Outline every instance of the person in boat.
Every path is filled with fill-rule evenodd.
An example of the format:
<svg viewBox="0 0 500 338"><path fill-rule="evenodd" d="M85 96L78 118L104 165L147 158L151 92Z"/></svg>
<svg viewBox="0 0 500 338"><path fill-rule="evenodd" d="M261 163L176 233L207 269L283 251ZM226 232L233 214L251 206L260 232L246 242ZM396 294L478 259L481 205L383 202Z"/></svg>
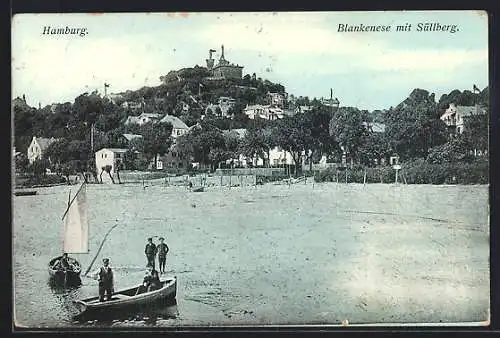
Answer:
<svg viewBox="0 0 500 338"><path fill-rule="evenodd" d="M55 266L57 269L57 270L65 272L71 269L71 264L70 266L69 258L67 253L63 253L63 254L59 259Z"/></svg>
<svg viewBox="0 0 500 338"><path fill-rule="evenodd" d="M153 243L152 238L148 238L148 242L145 247L145 253L147 260L147 264L152 266L154 270L155 266L155 259L157 252L157 248L155 244Z"/></svg>
<svg viewBox="0 0 500 338"><path fill-rule="evenodd" d="M96 278L99 282L99 301L102 302L105 300L105 296L108 301L111 300L114 289L114 283L113 272L109 264L109 259L104 257L103 262L103 266L101 267L93 273L94 278Z"/></svg>
<svg viewBox="0 0 500 338"><path fill-rule="evenodd" d="M161 284L159 277L158 271L155 270L152 265L148 264L146 273L144 277L142 285L139 286L136 292L136 295L140 293L143 290L147 292L149 292L160 288Z"/></svg>
<svg viewBox="0 0 500 338"><path fill-rule="evenodd" d="M165 238L161 237L159 239L160 243L157 247L159 263L159 270L160 274L161 274L165 273L166 257L167 253L169 252L169 248L167 244L164 243L164 239Z"/></svg>

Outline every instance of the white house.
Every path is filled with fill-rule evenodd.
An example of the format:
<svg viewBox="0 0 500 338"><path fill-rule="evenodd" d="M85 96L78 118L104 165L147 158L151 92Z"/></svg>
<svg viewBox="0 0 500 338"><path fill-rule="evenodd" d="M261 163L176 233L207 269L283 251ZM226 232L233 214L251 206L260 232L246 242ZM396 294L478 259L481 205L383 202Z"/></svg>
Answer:
<svg viewBox="0 0 500 338"><path fill-rule="evenodd" d="M125 125L132 124L136 124L141 125L145 124L149 122L156 122L160 119L162 115L161 114L151 113L143 113L138 116L128 116L127 120L125 121Z"/></svg>
<svg viewBox="0 0 500 338"><path fill-rule="evenodd" d="M297 106L295 109L295 113L305 113L310 111L314 108L311 106L307 105L303 105L301 106Z"/></svg>
<svg viewBox="0 0 500 338"><path fill-rule="evenodd" d="M272 107L269 105L254 105L248 106L242 111L247 115L249 119L260 118L270 120L280 119L284 117L285 113L281 108L276 107Z"/></svg>
<svg viewBox="0 0 500 338"><path fill-rule="evenodd" d="M27 156L30 164L34 162L36 160L41 160L43 157L44 153L49 146L51 144L57 141L57 139L53 138L52 138L33 137L33 138L27 151Z"/></svg>
<svg viewBox="0 0 500 338"><path fill-rule="evenodd" d="M118 161L122 162L127 149L121 148L102 148L95 153L95 157L96 169L99 175L100 175L103 170L103 167L110 165L111 167L111 173L116 173L116 165ZM106 172L101 175L103 182L111 182L111 180Z"/></svg>
<svg viewBox="0 0 500 338"><path fill-rule="evenodd" d="M221 96L218 100L218 106L220 107L221 111L225 117L228 113L229 109L235 106L236 102L236 100L235 99L231 97L227 97Z"/></svg>
<svg viewBox="0 0 500 338"><path fill-rule="evenodd" d="M295 165L295 163L291 154L291 153L278 147L275 147L270 150L269 155L269 162L271 167L277 167L287 165ZM258 157L252 159L253 165L256 166L265 166L264 159Z"/></svg>
<svg viewBox="0 0 500 338"><path fill-rule="evenodd" d="M189 128L182 120L177 117L170 115L166 114L160 121L162 123L168 123L172 124L173 127L171 136L174 139L187 133L189 129Z"/></svg>
<svg viewBox="0 0 500 338"><path fill-rule="evenodd" d="M285 95L282 94L277 92L268 92L267 94L269 101L270 105L280 107L282 108L286 99Z"/></svg>
<svg viewBox="0 0 500 338"><path fill-rule="evenodd" d="M472 106L458 106L454 103L450 103L449 106L445 112L440 118L449 128L455 132L459 133L463 133L464 129L464 118L473 115L482 115L487 114L486 110L478 105Z"/></svg>

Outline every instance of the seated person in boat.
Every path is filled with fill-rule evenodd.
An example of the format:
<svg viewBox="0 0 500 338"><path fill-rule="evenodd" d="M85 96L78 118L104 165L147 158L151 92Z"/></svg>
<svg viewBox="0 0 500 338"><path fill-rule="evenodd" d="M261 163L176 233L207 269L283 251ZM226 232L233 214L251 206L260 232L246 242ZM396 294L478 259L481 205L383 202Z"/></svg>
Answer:
<svg viewBox="0 0 500 338"><path fill-rule="evenodd" d="M143 280L143 284L139 286L137 290L136 295L140 293L145 291L148 292L156 290L160 288L161 287L161 283L159 277L158 271L155 270L152 265L148 264L147 267L146 275L145 275Z"/></svg>
<svg viewBox="0 0 500 338"><path fill-rule="evenodd" d="M55 268L61 271L66 271L70 270L71 266L69 262L68 254L67 253L63 253L63 254L56 264L55 263Z"/></svg>

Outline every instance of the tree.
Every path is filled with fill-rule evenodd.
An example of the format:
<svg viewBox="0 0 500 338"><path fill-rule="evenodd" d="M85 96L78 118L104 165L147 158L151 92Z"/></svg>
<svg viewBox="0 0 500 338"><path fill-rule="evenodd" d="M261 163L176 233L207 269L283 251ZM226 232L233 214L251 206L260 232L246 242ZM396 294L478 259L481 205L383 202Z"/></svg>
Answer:
<svg viewBox="0 0 500 338"><path fill-rule="evenodd" d="M122 168L123 168L123 164L121 160L117 159L115 164L116 172L118 180L119 185L120 184L122 183L120 177L119 173Z"/></svg>
<svg viewBox="0 0 500 338"><path fill-rule="evenodd" d="M488 149L489 145L489 121L488 114L481 114L477 115L471 115L464 118L464 129L463 136L468 142L469 150L473 151L476 150L484 151Z"/></svg>
<svg viewBox="0 0 500 338"><path fill-rule="evenodd" d="M41 177L46 175L46 170L49 166L49 164L47 160L43 159L39 160L36 160L28 166L26 172L30 173L36 177L38 179L42 178Z"/></svg>
<svg viewBox="0 0 500 338"><path fill-rule="evenodd" d="M267 145L265 141L263 131L261 130L250 129L247 132L240 145L240 150L245 157L254 158L266 158L267 150L268 150Z"/></svg>
<svg viewBox="0 0 500 338"><path fill-rule="evenodd" d="M339 149L339 145L335 137L334 133L330 133L330 127L331 115L329 111L326 107L318 107L305 114L299 114L299 118L302 122L303 128L310 130L310 137L308 138L309 144L307 145L306 156L310 166L310 170L312 171L313 158L317 158L323 155L332 155L338 153Z"/></svg>
<svg viewBox="0 0 500 338"><path fill-rule="evenodd" d="M136 157L136 155L134 151L130 149L124 153L123 163L122 163L125 169L130 170L132 170L136 169L135 163Z"/></svg>
<svg viewBox="0 0 500 338"><path fill-rule="evenodd" d="M103 170L103 171L107 172L107 173L111 179L113 184L115 184L115 182L111 171L112 167L111 165L107 165L102 168ZM102 181L102 177L101 178L101 183ZM100 174L102 175L102 173Z"/></svg>
<svg viewBox="0 0 500 338"><path fill-rule="evenodd" d="M384 133L369 132L368 136L365 138L365 142L361 145L358 151L360 163L366 166L370 167L375 165L375 160L387 159L391 154L391 150L390 146L389 141Z"/></svg>
<svg viewBox="0 0 500 338"><path fill-rule="evenodd" d="M311 129L303 128L303 124L301 120L301 116L299 114L291 117L285 117L284 119L280 120L279 127L275 129L275 139L278 146L290 153L294 162L296 168L295 175L299 174L301 170L301 160L302 152L306 151L311 143Z"/></svg>
<svg viewBox="0 0 500 338"><path fill-rule="evenodd" d="M454 163L458 162L469 161L471 157L468 152L470 146L467 139L461 135L456 136L458 137L453 137L447 142L441 145L431 148L427 157L427 161L430 163L442 164L443 163Z"/></svg>
<svg viewBox="0 0 500 338"><path fill-rule="evenodd" d="M143 150L146 157L149 162L153 159L156 164L158 154L162 155L167 152L171 144L171 139L172 125L169 123L156 123L150 122L143 125L141 129L141 135L143 135Z"/></svg>
<svg viewBox="0 0 500 338"><path fill-rule="evenodd" d="M26 154L22 153L15 157L15 167L16 171L25 172L29 164L29 162Z"/></svg>
<svg viewBox="0 0 500 338"><path fill-rule="evenodd" d="M395 108L388 111L386 115L386 132L390 140L391 148L404 160L416 158L426 158L430 148L440 145L446 142L447 138L446 125L440 119L440 114L433 94L421 89L415 89L408 98Z"/></svg>
<svg viewBox="0 0 500 338"><path fill-rule="evenodd" d="M330 135L334 136L336 140L343 149L346 155L346 160L350 160L353 163L359 163L359 148L365 143L368 136L367 130L363 124L363 114L359 109L352 107L340 107L335 113L330 123Z"/></svg>

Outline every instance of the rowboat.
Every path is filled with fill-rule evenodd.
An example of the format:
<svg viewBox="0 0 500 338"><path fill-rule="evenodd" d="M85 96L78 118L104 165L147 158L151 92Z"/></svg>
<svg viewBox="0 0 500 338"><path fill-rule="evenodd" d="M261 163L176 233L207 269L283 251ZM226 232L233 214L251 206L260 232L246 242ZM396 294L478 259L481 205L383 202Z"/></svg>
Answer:
<svg viewBox="0 0 500 338"><path fill-rule="evenodd" d="M202 186L198 187L196 187L192 188L192 192L202 192L204 191L204 187Z"/></svg>
<svg viewBox="0 0 500 338"><path fill-rule="evenodd" d="M37 191L35 190L18 190L14 192L15 197L16 196L32 196L37 194Z"/></svg>
<svg viewBox="0 0 500 338"><path fill-rule="evenodd" d="M49 262L48 267L49 276L59 283L63 282L71 285L79 282L80 280L81 269L81 265L75 258L68 257L69 268L65 271L57 267L58 263L62 256L58 257L54 258Z"/></svg>
<svg viewBox="0 0 500 338"><path fill-rule="evenodd" d="M113 312L119 311L119 313L123 313L123 311L136 307L147 306L163 302L164 303L174 300L176 296L177 282L176 277L170 277L159 281L161 286L158 290L149 291L143 290L142 284L117 291L112 294L111 300L100 302L98 297L92 297L80 300L72 301L79 311L76 317L80 317L103 314L108 315ZM138 289L141 291L136 295Z"/></svg>

